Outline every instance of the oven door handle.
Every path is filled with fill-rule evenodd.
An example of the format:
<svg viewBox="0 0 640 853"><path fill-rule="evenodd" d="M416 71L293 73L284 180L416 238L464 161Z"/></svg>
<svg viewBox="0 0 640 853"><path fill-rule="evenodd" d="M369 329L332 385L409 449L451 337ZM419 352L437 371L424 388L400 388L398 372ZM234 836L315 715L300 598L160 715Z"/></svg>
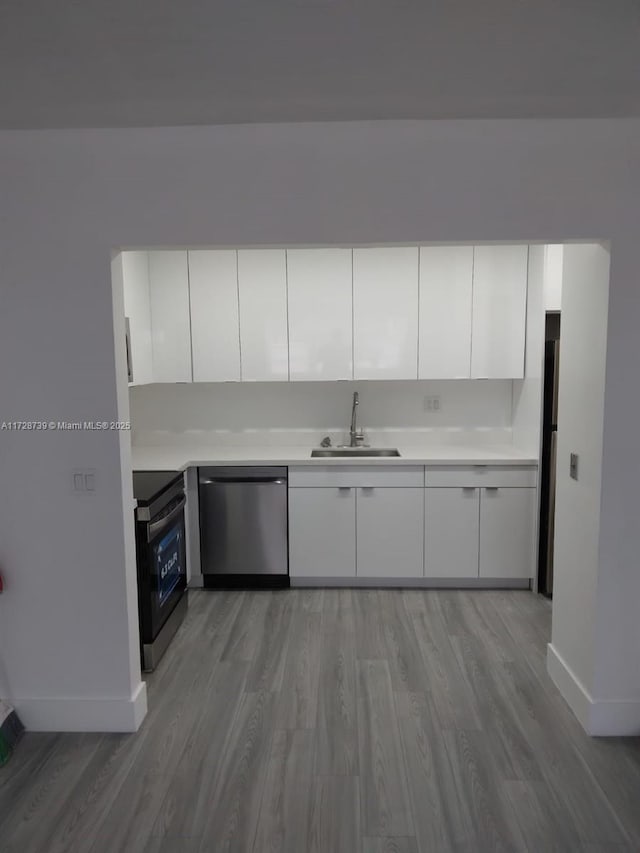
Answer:
<svg viewBox="0 0 640 853"><path fill-rule="evenodd" d="M171 524L175 519L184 509L186 502L186 496L181 498L179 503L175 507L167 516L157 521L147 525L147 537L148 541L155 537L158 533Z"/></svg>

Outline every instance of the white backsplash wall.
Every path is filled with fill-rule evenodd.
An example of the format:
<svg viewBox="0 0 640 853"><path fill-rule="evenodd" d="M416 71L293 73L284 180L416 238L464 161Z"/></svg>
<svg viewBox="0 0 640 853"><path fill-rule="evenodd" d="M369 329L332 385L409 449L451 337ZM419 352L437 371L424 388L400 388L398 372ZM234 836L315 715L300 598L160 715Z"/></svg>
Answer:
<svg viewBox="0 0 640 853"><path fill-rule="evenodd" d="M198 443L251 444L261 443L299 445L316 444L325 433L340 442L348 432L353 392L359 391L358 426L364 429L370 442L400 440L417 444L445 441L459 443L511 443L512 403L512 380L457 380L453 381L398 381L157 384L130 388L130 408L134 444L161 444L187 440ZM439 411L428 411L425 397L439 397Z"/></svg>

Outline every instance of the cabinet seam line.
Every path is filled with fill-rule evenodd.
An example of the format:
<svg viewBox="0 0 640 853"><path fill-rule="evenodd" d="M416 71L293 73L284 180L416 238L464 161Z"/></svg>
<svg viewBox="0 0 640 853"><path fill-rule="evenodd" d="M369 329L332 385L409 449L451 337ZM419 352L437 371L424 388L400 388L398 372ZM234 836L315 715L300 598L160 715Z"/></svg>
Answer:
<svg viewBox="0 0 640 853"><path fill-rule="evenodd" d="M530 262L531 258L530 253L530 245L527 244L526 280L525 283L525 310L523 360L523 380L527 379L527 351L529 306L529 290L530 268Z"/></svg>
<svg viewBox="0 0 640 853"><path fill-rule="evenodd" d="M423 485L422 489L423 497L423 506L422 510L423 518L423 537L422 535L423 543L422 566L422 576L427 577L426 568L426 536L427 514L426 493L427 489L426 484L426 468L425 470L425 474L423 478Z"/></svg>
<svg viewBox="0 0 640 853"><path fill-rule="evenodd" d="M352 344L352 381L356 380L355 373L355 323L354 316L355 318L354 303L354 250L352 247L350 251L351 257L351 289L352 293L351 308Z"/></svg>
<svg viewBox="0 0 640 853"><path fill-rule="evenodd" d="M358 577L358 515L357 511L358 501L358 486L354 490L354 505L355 527L354 553L355 559L355 577Z"/></svg>
<svg viewBox="0 0 640 853"><path fill-rule="evenodd" d="M191 382L194 382L193 358L193 347L192 314L191 284L190 275L189 250L186 251L187 273L188 301L189 325L189 347L191 376Z"/></svg>
<svg viewBox="0 0 640 853"><path fill-rule="evenodd" d="M239 254L238 250L235 250L236 262L236 291L237 299L238 321L238 333L239 355L239 360L240 376L239 381L242 381L243 376L242 353L241 328L240 296L239 283Z"/></svg>
<svg viewBox="0 0 640 853"><path fill-rule="evenodd" d="M291 382L290 348L290 336L289 313L289 300L288 277L288 250L285 248L285 289L286 311L287 342L287 381Z"/></svg>
<svg viewBox="0 0 640 853"><path fill-rule="evenodd" d="M480 578L480 568L481 550L480 552L481 544L481 511L482 491L482 487L478 487L478 553L478 566L477 577Z"/></svg>
<svg viewBox="0 0 640 853"><path fill-rule="evenodd" d="M474 244L472 248L472 269L470 311L470 342L469 365L469 377L473 380L473 328L474 306L475 273L475 258L476 248Z"/></svg>
<svg viewBox="0 0 640 853"><path fill-rule="evenodd" d="M155 364L154 351L155 347L153 330L154 328L153 319L152 298L151 277L150 266L151 262L150 255L151 254L148 250L146 253L147 269L147 292L149 308L149 318L151 341L151 383L155 383Z"/></svg>
<svg viewBox="0 0 640 853"><path fill-rule="evenodd" d="M421 289L420 285L421 257L422 248L418 245L418 270L417 293L417 350L416 358L417 364L417 379L420 380L420 333L421 329L420 304L420 293Z"/></svg>

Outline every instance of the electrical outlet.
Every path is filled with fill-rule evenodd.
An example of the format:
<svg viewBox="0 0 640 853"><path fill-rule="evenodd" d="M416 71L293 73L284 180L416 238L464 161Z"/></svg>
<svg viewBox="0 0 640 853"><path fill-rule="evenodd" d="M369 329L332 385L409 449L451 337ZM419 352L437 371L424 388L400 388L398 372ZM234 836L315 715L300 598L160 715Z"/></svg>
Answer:
<svg viewBox="0 0 640 853"><path fill-rule="evenodd" d="M441 400L439 395L429 395L424 397L424 412L436 413L441 411Z"/></svg>

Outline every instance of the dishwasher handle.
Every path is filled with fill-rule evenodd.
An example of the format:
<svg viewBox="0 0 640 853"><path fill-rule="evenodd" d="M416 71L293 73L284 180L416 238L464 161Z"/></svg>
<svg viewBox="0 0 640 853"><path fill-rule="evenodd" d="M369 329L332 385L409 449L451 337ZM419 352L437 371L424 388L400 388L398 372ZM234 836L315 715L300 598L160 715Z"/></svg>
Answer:
<svg viewBox="0 0 640 853"><path fill-rule="evenodd" d="M213 477L203 478L200 479L200 485L227 484L239 484L254 483L269 484L286 485L287 479L280 477L271 477L249 476L250 477L217 478Z"/></svg>

